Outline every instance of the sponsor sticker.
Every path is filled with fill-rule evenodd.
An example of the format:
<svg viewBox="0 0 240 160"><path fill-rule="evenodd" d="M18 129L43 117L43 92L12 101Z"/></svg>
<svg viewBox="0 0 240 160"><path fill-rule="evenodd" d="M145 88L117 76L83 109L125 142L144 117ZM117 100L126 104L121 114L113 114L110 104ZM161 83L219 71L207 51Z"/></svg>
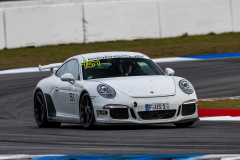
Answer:
<svg viewBox="0 0 240 160"><path fill-rule="evenodd" d="M82 65L84 65L84 69L92 68L96 66L97 64L97 66L101 66L101 64L99 60L94 61L90 61L84 60L83 61Z"/></svg>
<svg viewBox="0 0 240 160"><path fill-rule="evenodd" d="M75 104L76 103L75 94L76 93L69 93L69 103L71 104Z"/></svg>

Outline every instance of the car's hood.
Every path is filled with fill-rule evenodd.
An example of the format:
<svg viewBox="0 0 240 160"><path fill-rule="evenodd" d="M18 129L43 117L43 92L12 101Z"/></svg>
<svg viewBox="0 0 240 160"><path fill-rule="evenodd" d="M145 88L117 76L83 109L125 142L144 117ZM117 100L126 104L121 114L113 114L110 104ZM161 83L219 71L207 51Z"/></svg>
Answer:
<svg viewBox="0 0 240 160"><path fill-rule="evenodd" d="M175 95L176 91L176 86L173 78L170 76L160 75L162 76L146 76L126 77L109 78L103 79L94 79L94 81L96 81L109 85L115 89L116 89L132 97L147 97L166 96Z"/></svg>

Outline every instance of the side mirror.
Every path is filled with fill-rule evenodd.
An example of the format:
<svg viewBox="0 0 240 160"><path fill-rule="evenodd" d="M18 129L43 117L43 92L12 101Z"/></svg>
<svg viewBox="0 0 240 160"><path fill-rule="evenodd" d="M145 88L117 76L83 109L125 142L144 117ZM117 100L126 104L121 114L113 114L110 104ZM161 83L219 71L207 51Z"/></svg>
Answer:
<svg viewBox="0 0 240 160"><path fill-rule="evenodd" d="M173 76L175 72L174 71L174 70L170 68L166 68L165 70L165 74L168 76Z"/></svg>
<svg viewBox="0 0 240 160"><path fill-rule="evenodd" d="M72 74L70 73L66 73L62 75L61 78L62 81L67 81L71 83L73 83L75 80Z"/></svg>

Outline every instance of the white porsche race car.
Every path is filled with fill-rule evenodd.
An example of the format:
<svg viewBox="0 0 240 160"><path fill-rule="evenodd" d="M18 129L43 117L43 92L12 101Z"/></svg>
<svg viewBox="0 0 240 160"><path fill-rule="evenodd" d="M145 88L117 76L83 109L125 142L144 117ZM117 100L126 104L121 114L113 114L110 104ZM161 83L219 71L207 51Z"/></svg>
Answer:
<svg viewBox="0 0 240 160"><path fill-rule="evenodd" d="M92 53L75 56L68 59L63 63L52 64L44 66L39 66L39 70L50 69L53 75L42 80L38 83L34 92L33 100L34 108L34 114L36 122L39 127L57 127L64 123L80 123L84 128L88 129L92 128L96 125L115 124L146 124L169 123L173 123L178 127L187 127L192 125L198 118L197 107L198 103L196 94L192 85L188 80L180 77L173 76L174 72L171 68L166 68L164 73L159 66L154 63L149 57L141 53L129 52L102 52L98 53ZM55 72L55 67L59 67Z"/></svg>

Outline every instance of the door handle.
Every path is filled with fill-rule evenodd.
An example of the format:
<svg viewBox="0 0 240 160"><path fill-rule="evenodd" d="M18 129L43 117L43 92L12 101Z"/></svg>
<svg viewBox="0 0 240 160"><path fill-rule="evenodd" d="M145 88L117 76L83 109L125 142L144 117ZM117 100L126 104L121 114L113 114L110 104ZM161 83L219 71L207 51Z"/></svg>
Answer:
<svg viewBox="0 0 240 160"><path fill-rule="evenodd" d="M59 88L57 87L54 88L56 89L54 90L59 91Z"/></svg>

